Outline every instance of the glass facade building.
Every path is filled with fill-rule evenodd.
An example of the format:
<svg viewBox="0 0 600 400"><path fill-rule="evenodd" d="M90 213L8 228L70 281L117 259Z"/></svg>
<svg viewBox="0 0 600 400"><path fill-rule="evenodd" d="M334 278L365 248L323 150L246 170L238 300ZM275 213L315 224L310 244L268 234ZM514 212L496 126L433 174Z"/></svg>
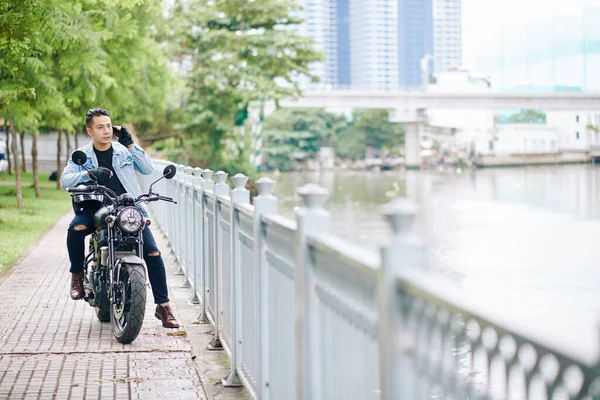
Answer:
<svg viewBox="0 0 600 400"><path fill-rule="evenodd" d="M600 49L600 7L583 5L541 17L529 18L517 25L502 25L498 31L496 48L488 56L480 58L476 64L477 72L488 74L492 81L493 87L503 90L517 86L542 87L577 87L584 91L600 91Z"/></svg>
<svg viewBox="0 0 600 400"><path fill-rule="evenodd" d="M433 56L433 0L296 0L303 9L295 15L304 20L303 24L295 29L301 34L313 38L319 50L325 53L326 61L313 66L311 71L322 79L318 85L306 82L302 85L307 89L330 88L346 88L370 90L391 90L420 87L422 82L421 63L425 56ZM444 0L450 2L460 2L460 0Z"/></svg>

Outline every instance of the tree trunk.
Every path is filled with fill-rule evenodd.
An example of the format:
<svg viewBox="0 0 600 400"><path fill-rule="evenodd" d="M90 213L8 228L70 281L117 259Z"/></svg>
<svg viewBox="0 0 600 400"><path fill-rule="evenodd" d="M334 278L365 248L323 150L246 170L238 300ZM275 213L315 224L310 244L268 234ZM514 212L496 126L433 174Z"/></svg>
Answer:
<svg viewBox="0 0 600 400"><path fill-rule="evenodd" d="M10 146L11 141L10 139L9 122L5 120L5 124L6 144L7 148L6 151L6 159L8 163L8 175L12 175L11 151Z"/></svg>
<svg viewBox="0 0 600 400"><path fill-rule="evenodd" d="M19 160L18 156L14 157L16 178L16 192L18 208L23 209L24 207L22 191L21 178L21 171L19 167ZM12 153L17 155L17 134L15 130L14 125L10 122L10 128L12 136L12 140L11 144L12 148Z"/></svg>
<svg viewBox="0 0 600 400"><path fill-rule="evenodd" d="M57 189L61 189L60 180L60 178L62 174L61 161L62 143L62 131L58 130L57 149L57 162L56 166L57 170Z"/></svg>
<svg viewBox="0 0 600 400"><path fill-rule="evenodd" d="M32 160L32 167L34 184L35 194L36 197L40 198L41 194L39 180L38 165L38 161L37 154L38 156L37 143L37 135L33 133L32 140L32 148L31 152Z"/></svg>
<svg viewBox="0 0 600 400"><path fill-rule="evenodd" d="M75 141L74 139L75 145L75 149L78 149L79 148L78 139L78 135L77 131L74 135Z"/></svg>
<svg viewBox="0 0 600 400"><path fill-rule="evenodd" d="M70 157L72 150L70 138L70 134L68 131L66 132L65 133L67 153L67 157Z"/></svg>
<svg viewBox="0 0 600 400"><path fill-rule="evenodd" d="M25 134L22 130L19 134L20 138L20 147L21 153L22 171L25 172L26 172L26 167L24 145L24 138Z"/></svg>

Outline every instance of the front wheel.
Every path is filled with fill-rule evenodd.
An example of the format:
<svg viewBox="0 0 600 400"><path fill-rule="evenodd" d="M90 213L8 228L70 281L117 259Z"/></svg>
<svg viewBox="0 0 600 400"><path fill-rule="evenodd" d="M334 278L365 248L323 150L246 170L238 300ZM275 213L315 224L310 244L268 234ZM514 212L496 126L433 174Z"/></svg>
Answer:
<svg viewBox="0 0 600 400"><path fill-rule="evenodd" d="M115 290L115 301L111 306L110 311L112 332L119 343L128 344L135 340L141 329L144 320L146 301L146 277L144 265L127 264L123 264L120 271L119 281Z"/></svg>

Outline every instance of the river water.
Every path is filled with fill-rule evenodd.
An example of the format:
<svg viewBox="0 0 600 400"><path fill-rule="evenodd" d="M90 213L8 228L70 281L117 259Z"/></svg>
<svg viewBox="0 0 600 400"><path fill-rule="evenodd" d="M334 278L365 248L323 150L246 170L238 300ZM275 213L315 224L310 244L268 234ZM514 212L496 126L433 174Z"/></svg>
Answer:
<svg viewBox="0 0 600 400"><path fill-rule="evenodd" d="M430 270L448 280L449 284L491 312L507 316L533 334L560 341L567 346L594 352L600 347L600 239L600 166L584 165L489 169L461 172L402 171L372 172L333 171L288 173L269 176L277 180L276 193L280 199L280 213L293 219L293 208L301 204L295 189L308 182L317 183L329 189L330 194L325 207L331 213L333 233L353 243L376 251L390 234L389 224L380 213L381 206L396 197L407 196L415 199L421 207L415 230L427 243Z"/></svg>

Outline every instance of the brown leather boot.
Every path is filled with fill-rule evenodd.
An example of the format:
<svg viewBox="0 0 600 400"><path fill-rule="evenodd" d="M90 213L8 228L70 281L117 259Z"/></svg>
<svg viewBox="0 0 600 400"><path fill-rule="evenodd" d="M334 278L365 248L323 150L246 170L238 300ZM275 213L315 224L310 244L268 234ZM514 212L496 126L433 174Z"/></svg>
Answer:
<svg viewBox="0 0 600 400"><path fill-rule="evenodd" d="M73 300L78 300L84 298L83 276L83 272L79 273L72 273L71 282L70 295Z"/></svg>
<svg viewBox="0 0 600 400"><path fill-rule="evenodd" d="M179 323L174 316L171 309L169 305L165 306L157 305L155 313L156 318L162 321L163 327L168 328L179 328Z"/></svg>

